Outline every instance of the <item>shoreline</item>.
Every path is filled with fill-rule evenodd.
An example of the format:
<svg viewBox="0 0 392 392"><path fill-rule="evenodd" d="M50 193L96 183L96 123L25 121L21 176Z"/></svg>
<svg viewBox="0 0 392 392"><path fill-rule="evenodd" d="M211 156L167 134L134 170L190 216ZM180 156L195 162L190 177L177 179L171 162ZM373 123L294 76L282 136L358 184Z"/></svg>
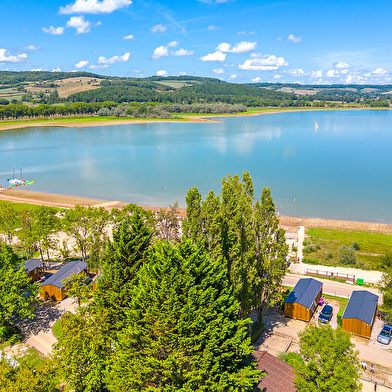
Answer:
<svg viewBox="0 0 392 392"><path fill-rule="evenodd" d="M238 117L257 116L266 114L287 113L305 111L320 111L343 110L388 110L388 108L343 108L269 108L261 109L260 112L228 114L218 114L214 115L208 114L189 116L185 115L182 119L129 119L125 120L105 119L101 119L91 120L92 116L85 117L65 118L34 120L15 120L15 123L8 121L0 124L0 131L7 130L20 129L34 127L73 127L78 128L98 126L107 126L131 124L162 123L160 122L171 123L220 123L221 121L214 119L218 117Z"/></svg>
<svg viewBox="0 0 392 392"><path fill-rule="evenodd" d="M0 200L10 202L71 208L78 204L83 206L102 207L109 210L116 208L120 209L131 203L119 201L114 201L65 195L41 192L16 188L2 188L0 194ZM372 222L351 221L319 218L310 218L283 216L279 217L281 227L288 231L296 231L299 225L309 228L325 228L341 230L348 230L378 232L383 234L392 235L392 224ZM161 207L140 205L143 209L157 212L168 207ZM186 213L186 208L178 208L179 217L185 217Z"/></svg>

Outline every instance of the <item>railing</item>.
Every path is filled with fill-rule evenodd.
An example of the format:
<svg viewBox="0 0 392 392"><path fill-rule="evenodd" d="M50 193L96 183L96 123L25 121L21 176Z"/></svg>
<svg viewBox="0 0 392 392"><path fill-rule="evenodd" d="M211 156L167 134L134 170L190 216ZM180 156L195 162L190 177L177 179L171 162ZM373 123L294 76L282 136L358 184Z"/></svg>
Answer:
<svg viewBox="0 0 392 392"><path fill-rule="evenodd" d="M322 277L330 278L343 279L350 282L355 283L355 275L349 274L343 274L345 273L327 271L317 270L306 269L306 274L308 275L312 275Z"/></svg>

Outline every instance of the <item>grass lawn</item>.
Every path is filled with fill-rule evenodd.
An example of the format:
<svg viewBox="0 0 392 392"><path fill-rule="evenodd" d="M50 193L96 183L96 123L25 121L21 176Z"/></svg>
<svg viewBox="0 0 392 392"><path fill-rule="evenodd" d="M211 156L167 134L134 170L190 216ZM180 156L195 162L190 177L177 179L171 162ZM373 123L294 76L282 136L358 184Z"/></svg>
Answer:
<svg viewBox="0 0 392 392"><path fill-rule="evenodd" d="M335 266L339 266L339 248L343 245L352 246L353 243L358 243L359 249L355 252L357 253L358 265L352 267L361 267L364 269L376 269L380 261L380 257L392 249L392 236L380 233L372 232L348 230L344 230L316 228L306 230L307 237L304 242L304 257L315 261L319 264Z"/></svg>
<svg viewBox="0 0 392 392"><path fill-rule="evenodd" d="M62 338L63 333L61 323L61 317L60 319L56 321L52 328L52 331L55 337L59 340L63 339Z"/></svg>

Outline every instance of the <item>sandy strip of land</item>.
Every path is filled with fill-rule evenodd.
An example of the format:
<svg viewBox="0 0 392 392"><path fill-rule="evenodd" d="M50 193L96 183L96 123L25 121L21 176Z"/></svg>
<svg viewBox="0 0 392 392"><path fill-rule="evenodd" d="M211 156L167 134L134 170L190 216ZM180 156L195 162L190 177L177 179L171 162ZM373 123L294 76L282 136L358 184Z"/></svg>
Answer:
<svg viewBox="0 0 392 392"><path fill-rule="evenodd" d="M71 208L78 204L84 206L103 207L109 210L116 208L121 208L130 203L119 201L111 201L96 199L72 196L39 192L28 190L21 187L7 189L1 189L0 200L5 200L13 202L62 207ZM315 228L319 227L335 229L348 230L369 231L382 233L392 235L392 225L372 222L349 221L315 218L299 218L284 216L279 217L281 226L287 230L296 231L299 225L309 228ZM163 207L142 206L145 210L158 211ZM179 208L179 215L185 217L186 210Z"/></svg>
<svg viewBox="0 0 392 392"><path fill-rule="evenodd" d="M180 122L193 123L220 123L216 119L204 117L190 116L188 117L184 116L184 120L167 120L161 119L153 120L149 119L141 120L134 120L130 119L124 120L93 120L89 121L67 120L55 119L51 120L33 121L25 120L27 121L19 121L3 123L0 122L0 130L6 130L19 129L33 127L71 127L75 128L118 125L131 124L139 124L163 122L182 123Z"/></svg>

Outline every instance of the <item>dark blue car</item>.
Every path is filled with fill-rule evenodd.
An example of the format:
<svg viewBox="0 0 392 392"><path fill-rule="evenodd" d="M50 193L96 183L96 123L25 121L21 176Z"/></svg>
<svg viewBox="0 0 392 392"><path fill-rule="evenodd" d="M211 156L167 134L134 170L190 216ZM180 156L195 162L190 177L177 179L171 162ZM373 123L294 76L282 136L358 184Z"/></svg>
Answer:
<svg viewBox="0 0 392 392"><path fill-rule="evenodd" d="M328 305L325 305L322 310L319 316L319 321L323 323L327 323L330 322L331 319L333 314L333 310L332 306Z"/></svg>

